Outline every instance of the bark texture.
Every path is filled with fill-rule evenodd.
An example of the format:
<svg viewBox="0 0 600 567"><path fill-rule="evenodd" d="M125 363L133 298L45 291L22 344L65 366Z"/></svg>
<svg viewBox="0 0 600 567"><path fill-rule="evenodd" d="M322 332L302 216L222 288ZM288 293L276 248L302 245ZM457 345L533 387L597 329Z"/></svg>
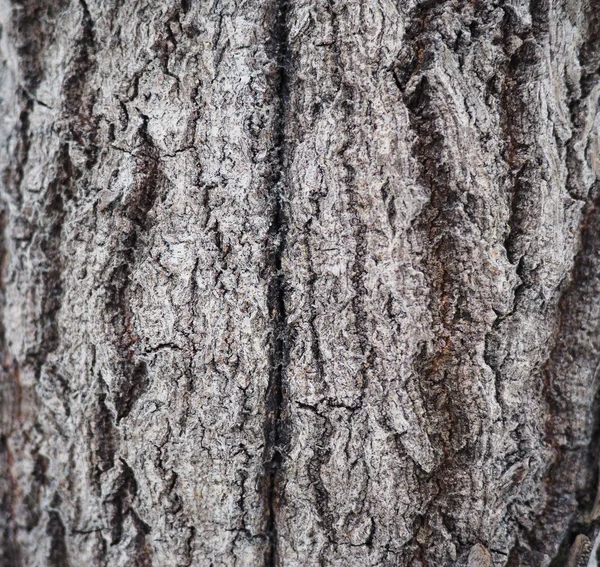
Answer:
<svg viewBox="0 0 600 567"><path fill-rule="evenodd" d="M598 530L600 422L597 369L600 363L600 3L596 0L214 0L0 0L0 166L1 174L0 563L1 567L370 566L553 567L584 564Z"/></svg>

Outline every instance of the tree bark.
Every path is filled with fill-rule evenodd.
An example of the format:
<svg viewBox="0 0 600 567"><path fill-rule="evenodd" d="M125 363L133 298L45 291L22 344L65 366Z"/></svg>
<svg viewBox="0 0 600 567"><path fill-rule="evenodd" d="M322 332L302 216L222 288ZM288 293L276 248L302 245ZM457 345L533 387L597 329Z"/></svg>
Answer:
<svg viewBox="0 0 600 567"><path fill-rule="evenodd" d="M597 370L600 364L600 2L567 0L405 0L217 0L0 0L0 162L1 176L0 567L135 566L454 566L475 567L584 565L599 528L600 401Z"/></svg>

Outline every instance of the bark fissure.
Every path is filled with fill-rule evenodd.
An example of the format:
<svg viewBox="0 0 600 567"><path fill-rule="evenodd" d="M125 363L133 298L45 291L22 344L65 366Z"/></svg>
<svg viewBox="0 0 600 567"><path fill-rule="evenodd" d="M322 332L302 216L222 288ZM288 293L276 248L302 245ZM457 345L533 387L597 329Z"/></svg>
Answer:
<svg viewBox="0 0 600 567"><path fill-rule="evenodd" d="M0 519L2 526L0 533L0 563L14 567L19 567L22 565L21 556L21 551L16 538L18 528L15 524L15 509L18 487L13 474L12 468L14 460L9 444L8 437L4 432L0 432ZM4 402L2 408L4 411Z"/></svg>
<svg viewBox="0 0 600 567"><path fill-rule="evenodd" d="M17 133L19 139L14 164L5 169L3 177L4 182L10 193L18 204L22 198L21 193L22 189L21 186L24 175L24 171L28 160L30 147L29 130L30 114L33 108L33 99L24 91L23 96L24 100L23 104L23 108L20 114Z"/></svg>
<svg viewBox="0 0 600 567"><path fill-rule="evenodd" d="M47 188L43 205L42 233L39 246L44 257L45 268L42 277L41 308L42 314L41 319L42 327L40 340L34 350L28 353L27 361L33 365L38 376L50 354L58 348L60 342L58 316L61 307L64 290L62 273L64 266L61 250L63 227L66 216L66 204L75 197L74 190L76 181L82 177L83 172L74 166L71 159L68 141L60 144L56 158L56 171ZM90 15L84 0L79 1L83 13L81 30L75 51L75 56L62 86L63 106L62 111L68 125L64 133L69 141L73 141L85 148L88 158L86 166L90 167L94 164L93 135L93 127L89 122L92 107L84 104L84 91L88 75L92 68L93 60L90 50L93 46L93 31ZM29 100L27 117L23 135L25 149L24 156L18 166L19 175L18 187L22 181L30 145L28 132L29 118L33 101ZM31 86L36 88L42 75L40 70Z"/></svg>
<svg viewBox="0 0 600 567"><path fill-rule="evenodd" d="M60 341L58 315L62 303L63 291L62 273L63 269L63 260L60 248L64 220L66 215L65 202L70 198L71 184L74 173L68 153L67 144L62 144L57 161L57 173L47 189L44 211L48 224L45 228L45 233L41 241L40 246L45 262L45 268L42 283L42 298L41 302L42 318L42 330L39 342L34 350L28 354L27 361L33 365L38 376L50 354L57 349Z"/></svg>
<svg viewBox="0 0 600 567"><path fill-rule="evenodd" d="M312 252L310 244L310 232L312 221L310 219L306 226L304 236L307 260L307 264L309 273L307 278L308 296L310 315L309 321L311 337L311 346L312 354L316 364L317 376L319 383L323 383L324 373L324 364L320 341L320 337L316 326L317 312L315 305L315 285L318 278L313 265L312 256Z"/></svg>
<svg viewBox="0 0 600 567"><path fill-rule="evenodd" d="M122 240L121 259L112 273L107 290L109 295L107 305L115 317L114 325L119 334L117 346L121 355L121 365L122 375L113 395L117 414L117 422L129 415L135 403L148 387L149 383L147 361L138 357L138 336L134 326L133 313L129 304L129 296L132 276L142 242L142 236L149 228L148 214L165 185L165 179L157 155L157 150L152 139L148 133L148 117L140 113L141 122L136 135L140 142L140 155L136 157L136 172L138 176L134 187L125 200L123 214L129 222L129 231Z"/></svg>
<svg viewBox="0 0 600 567"><path fill-rule="evenodd" d="M50 538L50 550L48 558L48 567L69 567L70 563L66 543L66 530L60 514L53 510L49 512L49 518L47 526L47 534Z"/></svg>
<svg viewBox="0 0 600 567"><path fill-rule="evenodd" d="M19 419L21 404L21 388L19 378L19 369L17 361L11 354L8 347L6 334L7 330L4 317L6 305L6 264L8 259L7 238L7 224L8 216L5 203L0 203L0 435L10 436L13 432Z"/></svg>
<svg viewBox="0 0 600 567"><path fill-rule="evenodd" d="M285 275L283 269L283 257L286 245L287 219L285 208L286 162L286 115L288 95L289 50L288 45L288 0L278 0L274 7L276 11L272 40L275 60L278 66L277 87L277 103L275 121L274 151L275 155L271 184L272 215L269 236L268 264L272 273L268 288L268 306L271 319L270 369L266 396L265 446L264 450L265 484L264 490L267 544L264 560L265 567L275 567L279 564L277 520L278 510L281 503L281 468L287 440L284 421L285 401L285 374L289 356L289 336L285 300Z"/></svg>
<svg viewBox="0 0 600 567"><path fill-rule="evenodd" d="M541 206L541 199L536 182L536 173L542 159L537 150L537 146L527 128L527 123L534 118L527 113L536 111L528 85L539 82L543 75L545 63L543 49L548 40L548 22L550 6L543 0L533 2L530 9L531 17L531 26L524 27L511 21L510 10L506 18L504 36L511 34L521 40L522 44L515 52L508 55L507 72L500 99L500 123L506 143L504 158L508 169L507 182L510 194L510 214L507 224L509 230L504 243L509 261L520 268L519 275L525 287L520 289L530 289L535 286L535 278L527 252L533 237L530 220L532 211ZM519 294L515 293L513 304L513 313L517 308Z"/></svg>

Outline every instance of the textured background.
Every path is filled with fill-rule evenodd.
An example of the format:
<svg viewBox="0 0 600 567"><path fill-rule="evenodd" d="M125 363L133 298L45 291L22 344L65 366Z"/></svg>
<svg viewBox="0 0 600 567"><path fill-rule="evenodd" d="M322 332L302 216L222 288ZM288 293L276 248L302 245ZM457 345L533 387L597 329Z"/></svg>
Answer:
<svg viewBox="0 0 600 567"><path fill-rule="evenodd" d="M0 160L2 300L0 399L0 563L1 567L350 566L560 566L577 532L586 532L596 493L600 428L596 373L600 360L600 81L600 4L595 0L427 1L343 0L0 0Z"/></svg>

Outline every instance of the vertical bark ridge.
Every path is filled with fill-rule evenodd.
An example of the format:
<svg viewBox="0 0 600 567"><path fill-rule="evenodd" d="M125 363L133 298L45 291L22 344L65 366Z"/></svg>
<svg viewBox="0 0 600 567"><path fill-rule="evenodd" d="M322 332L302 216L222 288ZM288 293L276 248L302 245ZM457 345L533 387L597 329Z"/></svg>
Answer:
<svg viewBox="0 0 600 567"><path fill-rule="evenodd" d="M12 514L22 518L14 523L9 518L8 527L13 526L12 547L16 551L25 533L33 531L40 524L48 526L41 503L46 459L33 432L43 430L39 419L31 414L31 406L37 403L42 371L50 353L57 348L59 339L57 316L61 306L62 282L61 234L65 215L64 204L69 192L71 171L65 145L49 149L55 159L47 169L47 178L41 188L32 181L31 171L38 165L30 161L31 154L37 147L39 132L39 110L49 110L37 97L47 69L45 58L53 42L56 29L54 19L65 6L65 2L24 2L13 3L11 25L6 32L14 42L19 66L14 70L19 86L15 93L16 102L20 108L16 125L17 142L13 156L4 172L3 187L7 229L3 236L2 286L9 278L12 296L7 302L6 287L3 292L4 313L2 366L3 414L3 448L14 455L10 459L21 463L31 458L33 467L29 475L19 468L13 473L6 471L13 484ZM14 329L20 322L17 315L13 320L15 282L22 285L21 276L14 272L15 255L27 274L37 272L28 285L33 293L19 307L30 319L35 331L24 350L14 336ZM28 562L29 553L24 552L20 560L9 546L16 562ZM20 372L25 376L25 386L21 388Z"/></svg>
<svg viewBox="0 0 600 567"><path fill-rule="evenodd" d="M148 215L155 202L168 187L158 156L158 151L147 131L148 116L141 115L141 123L137 132L138 144L137 154L134 158L136 179L135 187L124 201L123 215L127 229L121 235L122 243L121 258L110 275L108 282L109 291L107 304L114 313L113 325L118 331L117 347L120 353L121 374L119 382L113 391L117 422L129 415L134 404L146 390L149 384L147 362L139 356L138 347L139 337L134 327L133 313L129 297L131 290L131 274L135 271L144 235L151 227Z"/></svg>
<svg viewBox="0 0 600 567"><path fill-rule="evenodd" d="M61 307L63 292L62 274L63 266L63 260L61 250L61 238L66 212L66 202L70 197L72 179L75 173L68 155L67 144L62 144L56 160L57 168L55 176L49 184L46 190L43 208L44 217L42 223L46 225L40 230L42 234L39 245L43 256L43 280L41 294L41 311L40 322L41 330L39 344L27 355L26 362L32 364L38 377L50 354L58 348L60 340L60 335L57 317Z"/></svg>
<svg viewBox="0 0 600 567"><path fill-rule="evenodd" d="M538 123L538 104L531 93L542 86L545 75L543 51L547 34L548 5L527 6L506 7L502 23L502 66L504 70L499 79L490 85L497 100L502 145L501 156L506 168L502 177L502 189L506 197L509 209L503 246L514 271L516 281L506 309L498 312L486 338L485 359L496 376L497 399L502 409L503 424L516 424L510 427L509 442L504 442L504 447L510 447L505 467L508 483L502 487L506 520L516 527L526 513L511 508L510 499L514 491L526 492L533 485L539 491L540 470L545 466L544 457L538 453L539 440L529 428L542 418L534 415L525 420L520 417L521 405L509 400L510 376L514 375L511 356L527 360L524 381L533 383L533 391L539 396L535 381L530 381L540 367L535 356L524 356L515 349L511 352L505 341L514 328L524 320L536 320L545 305L537 299L540 283L534 268L540 254L537 244L539 226L535 222L544 200L539 179L541 169L538 146L529 125ZM510 564L519 555L514 546L516 540L502 541L498 547L509 554L503 558ZM539 341L537 349L544 349L544 341ZM519 548L519 534L516 539Z"/></svg>
<svg viewBox="0 0 600 567"><path fill-rule="evenodd" d="M29 132L29 119L33 106L34 102L30 95L27 95L28 91L23 91L22 96L23 100L22 107L19 117L18 130L19 140L17 149L15 153L14 161L3 171L3 181L11 197L18 203L21 199L21 185L24 174L24 169L27 163L30 145Z"/></svg>
<svg viewBox="0 0 600 567"><path fill-rule="evenodd" d="M446 564L467 555L476 539L467 540L466 524L489 546L492 538L488 528L492 520L491 507L496 496L489 486L494 482L498 445L495 427L501 420L498 376L486 361L485 345L496 310L503 309L510 283L510 267L502 255L499 224L490 218L490 214L501 216L506 211L495 179L502 170L486 140L495 139L496 114L485 94L489 80L471 57L478 43L487 60L497 57L491 23L499 17L486 5L461 10L452 3L425 3L410 13L405 34L407 45L395 70L395 79L406 106L409 125L413 134L412 147L417 181L428 191L428 201L411 224L411 236L423 248L417 261L427 281L426 301L432 321L432 338L422 343L414 364L434 455L430 468L419 475L420 485L431 494L411 526L415 558L426 563ZM485 509L471 508L474 492L486 501ZM485 275L490 268L504 282L496 287ZM476 101L477 110L469 109L469 100ZM418 536L426 529L432 534L429 538ZM470 119L475 114L479 117L476 123Z"/></svg>
<svg viewBox="0 0 600 567"><path fill-rule="evenodd" d="M405 210L394 218L393 209L404 197L400 171L406 162L404 151L397 159L385 156L398 143L404 145L404 117L396 94L390 88L388 66L400 42L401 17L395 7L383 4L355 7L334 1L316 5L306 2L294 3L293 48L297 63L291 107L294 116L290 198L292 214L289 263L291 275L290 312L299 336L293 348L290 372L293 458L286 464L286 489L291 496L285 511L284 548L291 564L341 565L345 562L372 565L401 560L406 529L406 518L419 508L402 500L400 485L412 479L420 456L427 459L427 444L415 444L415 461L410 461L401 442L393 437L394 419L388 409L401 393L404 379L395 352L404 348L398 322L386 320L403 309L397 286L404 273L389 268L401 257ZM385 493L398 511L393 521L378 503ZM392 218L390 225L380 222Z"/></svg>
<svg viewBox="0 0 600 567"><path fill-rule="evenodd" d="M548 551L548 541L552 542L552 566L564 565L577 534L584 533L594 542L598 529L597 506L599 458L598 395L598 375L600 344L600 306L595 295L600 275L600 263L597 252L600 248L600 196L597 185L594 197L588 205L581 227L581 243L568 284L561 297L557 310L557 328L553 349L543 369L543 375L548 397L549 417L547 428L548 441L554 449L553 459L546 473L547 501L536 526L529 534L531 548L539 553Z"/></svg>
<svg viewBox="0 0 600 567"><path fill-rule="evenodd" d="M549 6L546 1L532 2L530 9L531 23L525 23L509 9L506 14L504 28L505 42L513 41L506 47L508 56L506 77L502 88L501 103L501 122L506 140L505 158L508 168L511 214L507 222L509 230L505 242L508 258L515 265L519 265L518 275L524 279L524 287L527 288L527 269L519 262L528 260L526 256L532 237L532 221L531 211L540 207L541 200L534 181L537 170L536 152L538 149L535 144L530 148L529 133L524 125L530 121L538 109L532 102L532 94L528 89L531 84L538 85L545 77L545 50L548 44L548 30ZM515 37L519 43L515 43Z"/></svg>
<svg viewBox="0 0 600 567"><path fill-rule="evenodd" d="M530 28L524 20L523 15L514 9L507 7L502 22L503 59L501 63L503 70L503 78L496 75L488 84L489 93L497 100L500 135L503 142L502 159L506 166L501 187L502 191L506 194L510 212L506 222L506 233L503 243L508 260L515 266L515 273L519 280L513 291L508 309L498 313L486 338L484 357L486 362L494 372L497 392L496 397L502 411L506 410L503 403L504 379L501 360L498 353L502 322L514 315L521 300L528 288L527 280L524 276L524 259L515 252L515 242L522 237L522 227L519 218L526 203L522 178L528 162L524 144L520 135L520 121L525 110L526 101L523 100L523 81L539 75L539 60L532 55Z"/></svg>
<svg viewBox="0 0 600 567"><path fill-rule="evenodd" d="M511 553L508 565L536 565L552 559L552 565L562 565L566 560L570 546L579 530L590 532L587 515L596 492L588 473L595 468L584 454L593 433L584 429L591 428L588 402L596 387L591 378L596 363L591 361L589 329L596 326L596 310L589 281L593 272L593 250L598 246L593 235L597 204L593 199L594 183L593 161L586 147L590 140L598 96L590 88L597 65L587 63L586 54L598 36L589 7L584 6L575 14L563 5L552 8L548 2L534 2L531 7L531 32L521 35L524 44L510 57L506 107L508 143L507 162L513 173L514 193L510 229L506 244L510 259L518 264L517 273L521 280L508 318L519 312L528 317L540 308L545 320L549 346L531 374L539 380L546 410L544 418L546 463L538 464L540 509L532 515L531 526L522 533ZM536 265L539 261L540 250L534 242L536 227L532 210L542 210L544 199L535 176L553 179L541 157L549 149L536 147L537 141L528 138L527 123L536 123L537 103L532 102L525 86L530 81L542 85L554 71L550 66L548 53L556 49L557 28L561 31L561 22L575 21L576 16L587 22L578 36L571 39L575 55L561 51L555 60L565 67L564 76L554 80L565 93L565 117L554 116L554 145L563 170L553 175L561 180L566 194L565 217L574 225L565 260L565 269L550 296L536 308L530 300L537 295L543 282ZM504 316L495 327L495 340L502 336ZM577 371L573 365L573 352L577 352ZM570 48L568 44L558 47L563 50Z"/></svg>
<svg viewBox="0 0 600 567"><path fill-rule="evenodd" d="M57 2L54 7L52 2L25 0L15 1L12 7L12 31L19 60L20 83L17 97L20 102L21 110L17 126L18 142L13 159L4 171L3 180L10 196L17 203L21 203L22 197L21 183L25 174L24 170L27 164L31 143L29 130L30 126L30 116L36 101L36 92L44 74L44 53L53 32L53 26L44 22L51 22L65 5L65 1Z"/></svg>
<svg viewBox="0 0 600 567"><path fill-rule="evenodd" d="M599 306L595 297L600 270L597 259L600 208L598 186L594 173L594 158L588 148L591 126L598 113L599 56L595 48L600 41L600 28L597 13L598 6L594 3L584 12L587 25L583 31L576 56L580 69L579 76L567 76L569 116L572 131L565 148L565 162L567 170L566 186L572 198L583 204L582 218L578 230L578 250L571 270L564 284L556 310L556 324L552 349L542 370L548 417L546 424L546 441L552 449L553 456L545 475L546 501L535 527L527 535L531 550L521 550L521 555L533 564L543 553L550 553L553 566L564 565L577 534L586 534L593 542L598 532L597 506L599 454L598 401L598 330L600 326Z"/></svg>

